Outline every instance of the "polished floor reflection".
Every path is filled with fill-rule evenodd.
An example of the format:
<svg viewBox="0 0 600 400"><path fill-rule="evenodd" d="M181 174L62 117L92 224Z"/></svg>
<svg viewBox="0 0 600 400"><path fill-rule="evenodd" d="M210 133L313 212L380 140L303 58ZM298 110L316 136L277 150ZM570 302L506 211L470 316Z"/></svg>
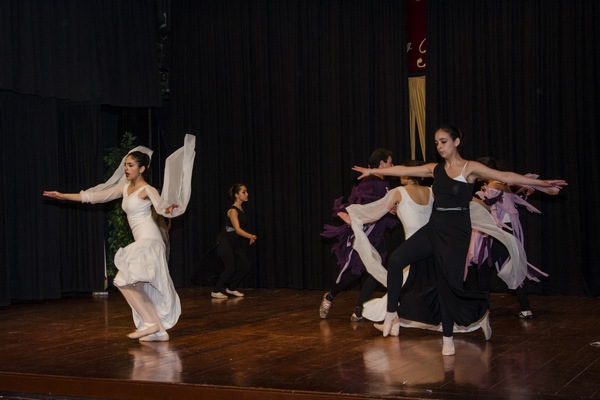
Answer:
<svg viewBox="0 0 600 400"><path fill-rule="evenodd" d="M509 294L492 294L491 322L494 334L491 341L486 342L481 331L455 335L456 356L441 356L441 333L415 329L402 329L399 337L384 338L369 322L349 322L357 292L344 292L335 300L328 320L321 320L317 314L322 292L285 289L251 289L242 299L218 300L209 298L210 288L197 287L179 290L184 311L180 321L170 332L171 341L163 343L141 343L125 337L133 328L129 308L119 293L113 291L106 297L81 295L55 300L14 304L1 310L2 322L0 333L0 396L29 393L29 397L54 395L63 397L126 399L172 398L227 399L330 399L337 398L367 399L390 398L480 399L566 399L579 398L600 399L600 298L530 296L536 317L533 321L518 320L516 299Z"/></svg>

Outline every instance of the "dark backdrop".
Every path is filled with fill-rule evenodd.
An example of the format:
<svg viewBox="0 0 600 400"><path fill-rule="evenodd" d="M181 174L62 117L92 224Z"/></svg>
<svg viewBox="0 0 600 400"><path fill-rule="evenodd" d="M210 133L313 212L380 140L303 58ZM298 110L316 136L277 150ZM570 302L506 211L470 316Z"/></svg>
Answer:
<svg viewBox="0 0 600 400"><path fill-rule="evenodd" d="M225 195L227 188L237 182L246 183L250 194L248 209L259 239L255 247L256 267L244 284L264 287L321 288L329 286L335 266L328 248L319 237L323 224L330 221L333 199L348 193L357 176L349 169L354 163L365 164L373 148L408 149L407 124L406 52L404 2L395 0L286 1L228 1L222 2L183 0L173 3L173 23L170 45L172 132L193 132L198 138L192 203L183 222L186 226L179 237L174 230L174 259L184 261L192 269L205 267L201 256L213 246L217 232L222 229L229 202Z"/></svg>
<svg viewBox="0 0 600 400"><path fill-rule="evenodd" d="M165 46L170 93L161 100L158 75L156 1L44 2L26 1L0 2L2 23L0 66L0 227L0 305L11 301L59 297L65 293L96 290L101 287L105 212L102 206L48 203L40 195L44 189L75 191L98 183L105 174L102 157L123 133L123 114L139 116L140 142L157 150L153 165L158 187L163 158L181 144L186 131L198 136L191 205L184 216L173 221L171 271L177 287L189 285L192 274L209 263L203 258L223 223L226 207L225 191L233 182L246 182L250 191L249 211L259 238L253 254L257 266L244 285L260 287L329 288L335 267L327 245L318 237L323 223L329 222L332 199L349 192L356 176L349 168L356 163L364 164L374 147L390 147L398 161L408 156L406 46L404 2L395 0L309 1L277 0L201 1L179 0L169 10L170 23ZM514 170L568 179L570 187L557 197L533 197L544 214L526 219L527 244L532 262L552 274L542 287L546 293L598 295L600 278L591 253L598 240L598 211L589 203L599 194L594 184L598 174L598 65L598 6L596 0L531 2L473 1L452 2L428 0L427 137L431 138L437 125L450 121L467 131L466 157L490 154L507 162ZM48 51L68 42L67 50ZM430 143L429 158L435 157Z"/></svg>
<svg viewBox="0 0 600 400"><path fill-rule="evenodd" d="M47 1L27 0L0 1L0 182L1 193L0 212L0 304L4 305L13 300L57 298L65 293L103 289L104 261L105 216L104 207L44 201L42 190L77 191L100 182L104 176L103 158L107 148L118 144L122 117L133 108L160 106L161 100L156 51L157 25L155 1L149 0ZM117 107L120 111L106 110L105 104Z"/></svg>
<svg viewBox="0 0 600 400"><path fill-rule="evenodd" d="M544 178L564 178L570 186L558 196L532 196L532 203L542 211L542 215L525 215L526 248L530 261L551 275L543 285L545 292L551 294L600 294L600 269L596 260L595 249L600 241L599 212L594 203L600 194L597 184L600 171L599 137L600 83L598 76L600 65L600 27L597 22L600 15L600 2L582 0L514 1L458 1L428 0L427 122L428 130L443 122L452 122L465 130L467 135L465 143L467 158L489 155L502 160L514 170L521 173L538 173Z"/></svg>
<svg viewBox="0 0 600 400"><path fill-rule="evenodd" d="M158 84L155 38L158 28L155 0L88 0L76 1L5 0L0 3L0 47L2 54L0 65L0 89L40 96L115 105L127 107L160 106L160 90Z"/></svg>

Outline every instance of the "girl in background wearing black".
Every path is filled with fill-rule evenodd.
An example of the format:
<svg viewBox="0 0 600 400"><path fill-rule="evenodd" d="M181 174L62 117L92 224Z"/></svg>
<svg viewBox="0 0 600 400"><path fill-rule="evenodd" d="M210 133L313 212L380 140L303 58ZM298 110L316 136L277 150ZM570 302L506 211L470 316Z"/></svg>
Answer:
<svg viewBox="0 0 600 400"><path fill-rule="evenodd" d="M249 246L253 244L257 240L257 236L246 231L248 223L248 217L243 209L243 204L248 201L248 192L245 185L239 183L232 186L228 191L228 196L233 202L227 213L227 218L224 231L221 232L218 237L217 254L224 266L224 270L221 274L211 295L212 298L221 299L228 299L227 294L237 297L242 297L245 295L237 290L238 286L251 269L251 265L248 254Z"/></svg>

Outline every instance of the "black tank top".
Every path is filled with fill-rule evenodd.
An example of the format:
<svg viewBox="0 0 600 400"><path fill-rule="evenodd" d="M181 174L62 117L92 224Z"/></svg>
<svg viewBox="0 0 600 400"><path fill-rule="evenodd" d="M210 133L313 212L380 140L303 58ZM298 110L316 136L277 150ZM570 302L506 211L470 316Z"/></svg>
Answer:
<svg viewBox="0 0 600 400"><path fill-rule="evenodd" d="M234 209L238 212L238 218L239 224L241 229L245 229L248 223L248 218L244 211L239 208L235 206L231 206L229 210ZM226 227L226 231L235 233L235 230L232 225L231 221L229 217L228 218L227 216L225 225Z"/></svg>

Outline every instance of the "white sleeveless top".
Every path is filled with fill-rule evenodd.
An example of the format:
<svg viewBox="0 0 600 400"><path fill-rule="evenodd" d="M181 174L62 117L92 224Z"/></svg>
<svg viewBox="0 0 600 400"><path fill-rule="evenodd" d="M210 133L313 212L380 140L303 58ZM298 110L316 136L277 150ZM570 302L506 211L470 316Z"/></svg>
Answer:
<svg viewBox="0 0 600 400"><path fill-rule="evenodd" d="M419 204L412 200L405 187L400 186L395 190L399 190L402 196L401 200L396 207L396 213L403 225L406 239L407 239L428 222L431 214L434 198L430 187L429 190L429 200L428 204L424 205Z"/></svg>

